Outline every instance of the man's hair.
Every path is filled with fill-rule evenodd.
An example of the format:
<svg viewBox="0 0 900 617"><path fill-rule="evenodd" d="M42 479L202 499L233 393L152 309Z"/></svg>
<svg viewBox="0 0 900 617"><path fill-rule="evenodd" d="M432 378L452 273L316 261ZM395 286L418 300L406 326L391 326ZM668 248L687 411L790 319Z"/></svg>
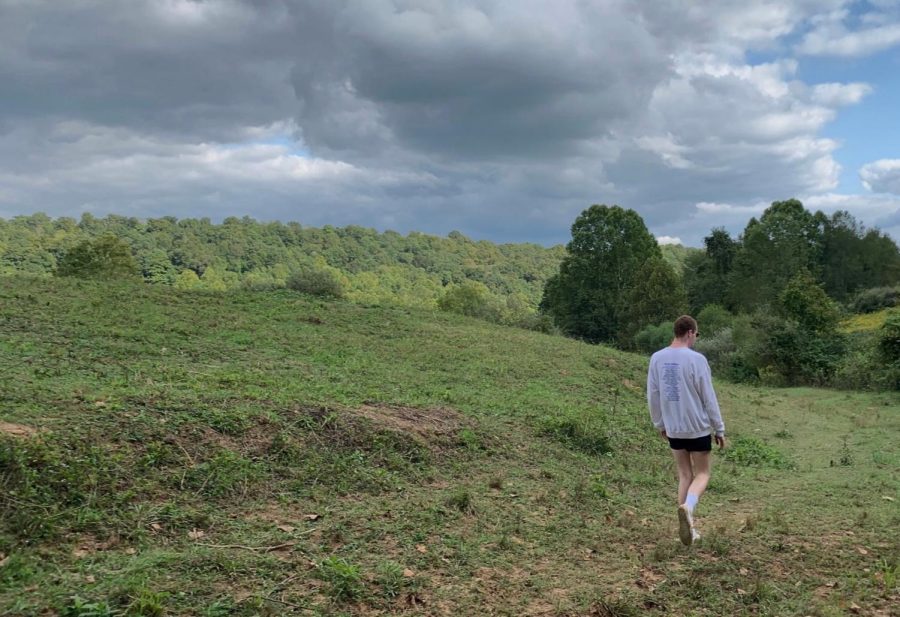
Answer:
<svg viewBox="0 0 900 617"><path fill-rule="evenodd" d="M674 322L674 331L675 337L680 338L686 335L690 331L696 332L698 328L696 320L692 317L688 315L683 315Z"/></svg>

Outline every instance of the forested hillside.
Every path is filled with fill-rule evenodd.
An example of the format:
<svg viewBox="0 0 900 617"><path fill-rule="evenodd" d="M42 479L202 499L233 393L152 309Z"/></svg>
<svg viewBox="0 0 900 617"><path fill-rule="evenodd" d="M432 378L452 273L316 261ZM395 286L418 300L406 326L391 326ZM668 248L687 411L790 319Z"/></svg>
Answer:
<svg viewBox="0 0 900 617"><path fill-rule="evenodd" d="M288 289L323 297L342 297L358 303L433 308L632 350L651 352L669 343L672 319L688 311L699 318L705 336L698 345L720 375L734 380L777 385L829 385L850 388L900 389L900 315L891 311L900 298L900 252L894 240L877 229L866 228L845 211L830 215L806 210L800 201L776 201L735 238L723 229L713 229L704 240L704 250L658 244L636 211L615 206L592 205L572 224L572 240L565 248L474 241L455 231L444 238L413 232L406 236L353 226L317 228L231 217L216 225L208 219L93 217L51 219L42 213L0 221L0 273L52 274L99 278L139 276L149 284L204 291ZM842 327L849 316L885 310L877 320L856 320L853 327Z"/></svg>
<svg viewBox="0 0 900 617"><path fill-rule="evenodd" d="M294 223L262 223L249 218L226 218L222 224L214 224L208 219L178 219L171 217L143 220L112 215L100 219L86 213L79 221L69 218L52 219L42 213L0 221L0 273L52 274L63 256L82 241L110 234L130 244L143 278L148 282L195 289L268 288L284 286L294 272L324 269L338 279L342 294L355 301L433 307L448 287L468 282L484 285L489 300L513 313L533 312L539 302L545 281L556 272L564 251L562 247L547 248L534 244L499 244L468 239L457 231L444 238L413 232L406 236L353 226L314 228Z"/></svg>

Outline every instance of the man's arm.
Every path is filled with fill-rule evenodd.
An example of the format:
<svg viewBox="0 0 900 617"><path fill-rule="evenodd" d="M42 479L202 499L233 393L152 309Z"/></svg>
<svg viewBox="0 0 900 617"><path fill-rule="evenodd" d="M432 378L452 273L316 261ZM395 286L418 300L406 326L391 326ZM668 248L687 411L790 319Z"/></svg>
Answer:
<svg viewBox="0 0 900 617"><path fill-rule="evenodd" d="M660 432L664 432L665 426L663 422L660 398L660 393L655 362L651 359L647 380L647 397L650 411L651 419L655 428Z"/></svg>
<svg viewBox="0 0 900 617"><path fill-rule="evenodd" d="M700 374L700 386L698 390L702 398L704 408L715 431L716 441L722 447L723 442L720 443L719 438L724 437L725 431L725 427L714 389L712 383L711 371L708 362L703 358Z"/></svg>

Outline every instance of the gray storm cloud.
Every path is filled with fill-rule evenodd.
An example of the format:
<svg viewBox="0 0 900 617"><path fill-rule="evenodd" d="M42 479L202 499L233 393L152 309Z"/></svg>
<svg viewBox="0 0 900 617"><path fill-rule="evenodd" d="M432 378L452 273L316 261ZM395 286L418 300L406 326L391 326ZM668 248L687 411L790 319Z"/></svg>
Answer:
<svg viewBox="0 0 900 617"><path fill-rule="evenodd" d="M502 241L565 242L573 218L591 202L616 203L639 210L654 232L695 243L725 214L696 208L700 202L746 206L794 195L827 193L835 188L840 170L833 156L839 144L820 135L844 106L856 104L872 91L865 83L806 84L797 78L797 62L788 58L749 65L749 51L777 52L784 36L835 26L847 2L836 0L751 3L611 0L604 2L381 0L175 0L39 2L0 1L0 217L42 210L54 215L114 212L137 216L249 216L323 224L351 224L446 234L450 229Z"/></svg>

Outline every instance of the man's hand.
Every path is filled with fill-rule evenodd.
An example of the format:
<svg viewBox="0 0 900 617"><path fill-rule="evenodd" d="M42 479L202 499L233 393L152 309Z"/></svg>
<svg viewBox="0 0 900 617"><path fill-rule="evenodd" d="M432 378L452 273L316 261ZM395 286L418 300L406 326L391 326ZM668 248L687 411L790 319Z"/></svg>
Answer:
<svg viewBox="0 0 900 617"><path fill-rule="evenodd" d="M664 430L660 430L659 433L663 440L667 440L667 435L665 430L663 429Z"/></svg>
<svg viewBox="0 0 900 617"><path fill-rule="evenodd" d="M715 439L717 446L718 444L719 450L724 450L726 446L726 440L724 436L715 435Z"/></svg>

